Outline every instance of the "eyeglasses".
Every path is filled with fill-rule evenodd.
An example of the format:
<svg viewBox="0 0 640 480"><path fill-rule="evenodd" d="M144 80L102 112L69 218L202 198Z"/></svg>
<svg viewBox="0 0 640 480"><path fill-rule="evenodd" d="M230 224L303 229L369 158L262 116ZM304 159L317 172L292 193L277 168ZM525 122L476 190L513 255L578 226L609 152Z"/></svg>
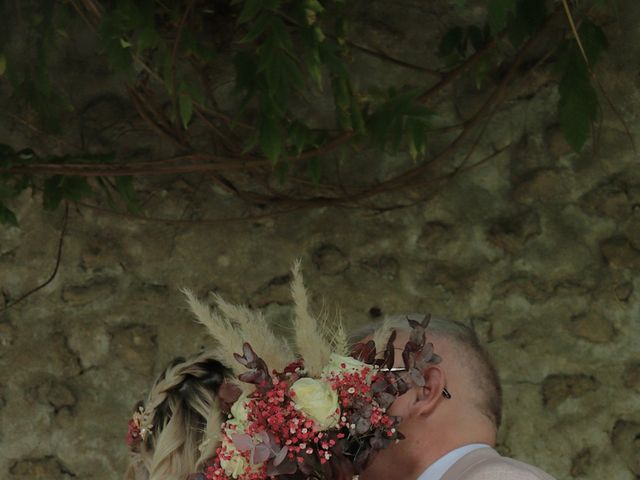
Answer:
<svg viewBox="0 0 640 480"><path fill-rule="evenodd" d="M380 371L387 372L405 372L408 370L404 367L392 367L390 368L381 368ZM447 399L451 399L453 397L452 396L446 387L442 389L442 396Z"/></svg>

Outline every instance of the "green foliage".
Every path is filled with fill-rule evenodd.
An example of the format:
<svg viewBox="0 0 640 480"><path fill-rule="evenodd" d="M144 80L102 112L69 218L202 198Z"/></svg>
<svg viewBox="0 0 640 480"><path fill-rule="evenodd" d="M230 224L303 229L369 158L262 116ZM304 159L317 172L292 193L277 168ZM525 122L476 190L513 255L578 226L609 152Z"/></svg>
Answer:
<svg viewBox="0 0 640 480"><path fill-rule="evenodd" d="M563 48L560 55L559 66L562 72L562 78L559 85L560 98L558 105L558 112L561 130L568 142L574 150L580 151L588 138L592 125L598 119L599 106L597 93L592 83L592 77L589 67L593 67L608 45L606 37L600 28L590 22L586 21L581 25L578 34L589 62L588 66L575 39L571 39Z"/></svg>
<svg viewBox="0 0 640 480"><path fill-rule="evenodd" d="M368 128L380 148L389 147L396 152L405 141L411 157L415 160L418 155L422 155L426 152L427 140L427 131L434 113L419 102L419 98L423 91L415 89L400 92L390 91L387 100L374 111L368 119Z"/></svg>
<svg viewBox="0 0 640 480"><path fill-rule="evenodd" d="M488 5L488 23L493 34L496 35L506 28L510 15L515 13L517 5L517 0L489 0Z"/></svg>
<svg viewBox="0 0 640 480"><path fill-rule="evenodd" d="M406 155L407 161L420 162L431 144L441 145L450 139L444 134L436 139L438 107L429 108L425 101L431 80L412 84L401 77L397 85L382 92L361 86L368 83L353 75L354 46L348 29L354 3L337 0L224 0L217 2L134 0L106 1L95 36L105 63L134 91L148 93L150 121L183 147L186 155L199 152L189 143L198 136L205 121L223 138L219 147L227 158L242 152L253 160L268 160L274 174L284 183L290 172L305 175L317 184L326 173L320 153L337 148L338 155L369 147ZM447 85L450 76L474 83L477 89L493 88L514 63L515 53L546 24L552 3L536 0L486 0L486 18L477 24L452 24L434 47L439 60L427 70L441 70L440 81ZM69 111L68 92L60 91L51 72L54 57L78 39L70 37L68 24L76 13L66 1L46 0L21 4L21 12L30 20L24 56L8 50L0 31L0 79L8 78L18 108L30 109L37 114L39 128L59 132ZM565 43L556 51L556 44L540 56L556 63L559 74L558 120L566 139L577 152L583 147L599 114L598 98L593 82L591 70L608 46L606 36L597 24L579 13L580 38L589 61L587 66L569 28L565 25ZM16 217L7 206L27 186L43 191L43 207L51 211L65 201L75 202L99 195L112 207L140 213L134 177L82 177L70 175L0 175L0 223L15 225ZM32 152L19 152L0 144L0 168L55 163L109 163L113 156L83 155L39 158ZM237 109L224 112L215 102L221 77L227 83L227 72L219 63L228 60L233 63L233 88ZM325 108L329 100L335 118L313 122L307 112ZM462 9L471 7L463 0L450 0ZM580 3L600 7L601 0L584 0Z"/></svg>
<svg viewBox="0 0 640 480"><path fill-rule="evenodd" d="M8 208L0 201L0 224L2 224L17 227L18 223L15 213Z"/></svg>

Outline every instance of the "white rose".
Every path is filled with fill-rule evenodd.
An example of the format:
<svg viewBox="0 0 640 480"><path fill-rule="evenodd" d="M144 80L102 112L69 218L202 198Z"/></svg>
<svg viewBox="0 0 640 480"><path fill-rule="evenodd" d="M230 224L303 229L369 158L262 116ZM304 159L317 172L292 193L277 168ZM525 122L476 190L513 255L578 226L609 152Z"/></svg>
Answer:
<svg viewBox="0 0 640 480"><path fill-rule="evenodd" d="M324 368L322 372L322 376L329 376L332 374L338 374L343 372L354 373L361 371L365 367L371 368L371 366L352 357L339 355L332 352L328 363Z"/></svg>
<svg viewBox="0 0 640 480"><path fill-rule="evenodd" d="M325 430L335 426L338 422L338 398L337 394L328 383L318 380L310 378L301 378L294 383L289 389L294 393L293 400L296 407L306 415L317 423L321 430Z"/></svg>
<svg viewBox="0 0 640 480"><path fill-rule="evenodd" d="M235 420L242 425L248 421L248 410L247 405L248 401L248 397L246 394L242 394L234 403L230 408L230 412Z"/></svg>

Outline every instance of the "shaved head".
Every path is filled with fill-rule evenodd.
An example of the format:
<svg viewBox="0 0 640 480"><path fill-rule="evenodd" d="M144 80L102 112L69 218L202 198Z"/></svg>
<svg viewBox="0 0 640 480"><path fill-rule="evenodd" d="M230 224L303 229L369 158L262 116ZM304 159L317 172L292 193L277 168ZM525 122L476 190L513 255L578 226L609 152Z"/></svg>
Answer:
<svg viewBox="0 0 640 480"><path fill-rule="evenodd" d="M486 350L481 345L474 331L463 323L436 318L432 318L427 329L427 341L436 344L436 353L443 358L443 364L452 373L456 373L462 378L463 391L451 393L463 396L468 404L491 421L497 430L500 426L502 413L502 391L499 378L494 363ZM352 339L361 339L382 327L386 329L394 329L399 332L408 332L410 328L406 317L420 319L421 315L411 314L397 316L386 319L384 323L371 324L353 334ZM379 350L383 345L376 345Z"/></svg>

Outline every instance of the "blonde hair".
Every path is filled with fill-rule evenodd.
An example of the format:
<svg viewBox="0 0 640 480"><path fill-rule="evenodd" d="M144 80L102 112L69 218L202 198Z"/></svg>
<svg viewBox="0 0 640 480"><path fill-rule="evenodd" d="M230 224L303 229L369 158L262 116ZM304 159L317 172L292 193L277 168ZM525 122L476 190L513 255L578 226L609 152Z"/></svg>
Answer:
<svg viewBox="0 0 640 480"><path fill-rule="evenodd" d="M188 359L178 358L171 362L154 382L146 401L142 406L142 427L149 430L141 442L132 448L132 458L125 475L125 480L186 480L190 474L203 470L205 461L215 455L216 437L223 421L218 404L217 393L230 371L218 361L216 353L209 351Z"/></svg>

